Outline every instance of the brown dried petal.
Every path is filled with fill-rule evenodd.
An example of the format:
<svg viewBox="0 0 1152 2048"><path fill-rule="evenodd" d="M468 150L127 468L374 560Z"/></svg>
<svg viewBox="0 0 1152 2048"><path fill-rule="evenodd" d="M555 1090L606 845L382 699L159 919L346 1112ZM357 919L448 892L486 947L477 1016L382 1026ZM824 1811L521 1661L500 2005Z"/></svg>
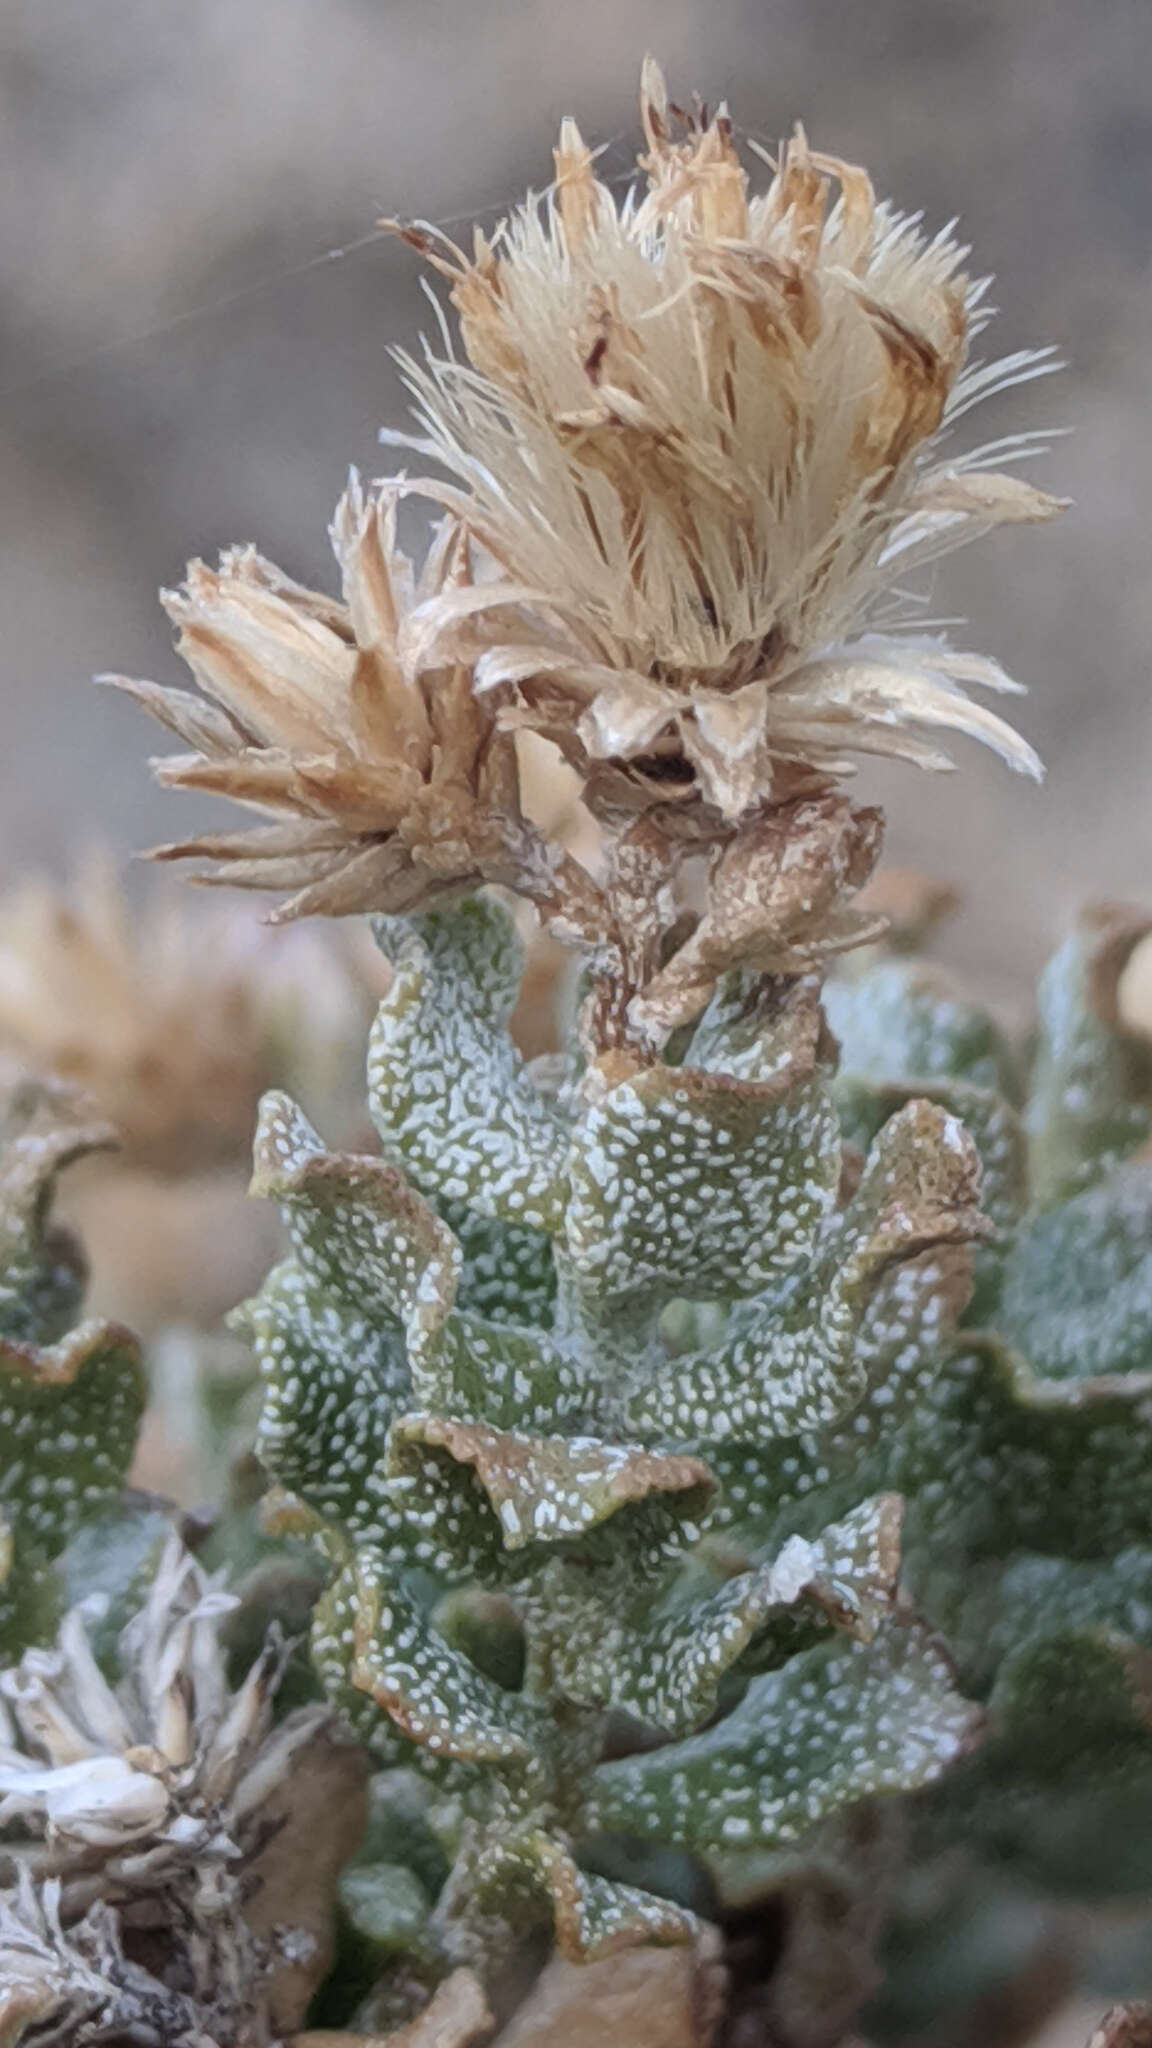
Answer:
<svg viewBox="0 0 1152 2048"><path fill-rule="evenodd" d="M845 898L865 883L879 854L882 831L882 816L876 809L857 809L840 796L793 802L764 813L733 840L718 857L710 877L705 911L694 934L632 1004L632 1022L659 1035L692 1020L704 1007L721 973L742 965L770 972L801 972L830 952L843 950L883 933L884 919L853 911Z"/></svg>

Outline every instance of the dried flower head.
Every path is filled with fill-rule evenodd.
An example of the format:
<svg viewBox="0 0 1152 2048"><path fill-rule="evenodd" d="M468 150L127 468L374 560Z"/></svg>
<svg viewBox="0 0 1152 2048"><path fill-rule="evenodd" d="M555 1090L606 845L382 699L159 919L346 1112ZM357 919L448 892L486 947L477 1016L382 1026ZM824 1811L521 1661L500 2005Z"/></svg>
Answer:
<svg viewBox="0 0 1152 2048"><path fill-rule="evenodd" d="M35 1833L43 1833L61 1862L79 1850L95 1850L110 1859L109 1888L144 1880L145 1870L121 1868L122 1852L148 1853L149 1873L160 1874L168 1863L193 1861L211 1843L226 1816L242 1816L246 1803L238 1789L271 1727L271 1703L282 1659L274 1645L233 1698L228 1685L218 1623L237 1601L209 1580L174 1537L122 1645L126 1678L115 1691L103 1675L91 1649L85 1612L75 1609L63 1620L56 1648L28 1650L18 1667L0 1674L6 1724L0 1744L0 1823L18 1819Z"/></svg>
<svg viewBox="0 0 1152 2048"><path fill-rule="evenodd" d="M59 1882L51 1880L39 1888L23 1870L13 1891L0 1896L0 2048L17 2048L33 2039L49 2044L94 2044L118 2040L162 2040L171 2048L203 2048L204 2033L191 2002L167 1991L125 1958L114 1916L99 1904L75 1929L64 1930L59 1916Z"/></svg>
<svg viewBox="0 0 1152 2048"><path fill-rule="evenodd" d="M125 1163L174 1175L247 1158L259 1095L295 1074L306 1093L336 1103L348 1057L370 1015L375 963L329 936L302 932L273 950L260 922L244 909L191 908L170 890L153 892L140 906L131 905L112 860L94 853L62 885L38 876L21 883L0 901L0 1052L25 1071L73 1082L114 1123Z"/></svg>
<svg viewBox="0 0 1152 2048"><path fill-rule="evenodd" d="M467 666L405 667L397 649L403 622L413 606L469 586L468 546L456 529L444 527L418 581L395 544L396 492L366 496L354 474L332 522L331 537L343 577L343 603L293 582L249 547L225 552L217 571L194 561L183 590L163 597L182 652L209 701L150 683L111 677L196 750L155 764L160 782L224 796L282 820L239 835L212 835L157 850L159 858L201 857L214 865L198 879L293 893L273 915L274 922L315 912L406 911L448 890L494 878L520 886L524 867L542 862L537 842L520 817L514 743L496 728L493 710L474 696Z"/></svg>
<svg viewBox="0 0 1152 2048"><path fill-rule="evenodd" d="M404 360L425 436L415 443L463 484L423 484L467 524L499 569L496 580L430 594L407 623L410 660L474 660L478 688L513 700L503 711L551 737L589 776L590 799L608 808L701 795L730 819L762 800L806 793L868 751L944 768L948 759L914 728L944 727L987 741L1016 769L1038 773L1036 754L1008 725L968 697L964 685L1015 688L995 664L908 628L907 606L890 594L914 568L1004 522L1047 520L1059 503L990 463L1029 452L1029 436L943 459L939 438L977 399L1052 365L1046 351L973 364L969 345L986 321L981 292L960 274L966 251L945 231L933 237L875 198L865 171L813 152L798 128L765 192L752 198L726 114L699 112L676 143L662 74L649 60L641 82L648 190L617 204L571 120L561 130L554 187L541 206L529 202L467 256L432 230L402 230L450 281L467 359Z"/></svg>
<svg viewBox="0 0 1152 2048"><path fill-rule="evenodd" d="M164 1550L143 1605L120 1637L118 1683L105 1678L89 1641L89 1616L79 1608L64 1618L54 1650L29 1649L15 1669L0 1673L0 1821L8 1857L38 1880L59 1884L60 1915L66 1928L100 1904L113 1908L122 1927L165 1931L173 1980L238 2030L229 2039L264 2042L266 2032L240 2032L238 2020L283 1998L285 1968L298 2004L300 1963L310 1986L323 1971L326 1929L317 1926L316 1881L332 1881L362 1822L363 1760L353 1746L335 1736L327 1708L303 1707L274 1729L271 1709L285 1654L274 1636L236 1692L229 1685L219 1623L237 1601L204 1573L174 1536ZM298 1840L290 1853L299 1938L292 1939L292 1920L274 1934L261 1915L263 1889L284 1893L268 1863L269 1844L284 1831L292 1772L316 1770L330 1805L325 1824L309 1811L309 1875L301 1877ZM341 1753L343 1802L322 1751L336 1741Z"/></svg>

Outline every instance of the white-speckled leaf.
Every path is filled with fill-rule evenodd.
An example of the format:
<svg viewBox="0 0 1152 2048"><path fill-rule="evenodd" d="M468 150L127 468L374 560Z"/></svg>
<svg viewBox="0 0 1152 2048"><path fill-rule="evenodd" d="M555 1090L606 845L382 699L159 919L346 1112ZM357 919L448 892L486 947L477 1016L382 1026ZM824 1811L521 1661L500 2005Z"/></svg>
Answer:
<svg viewBox="0 0 1152 2048"><path fill-rule="evenodd" d="M1149 1710L1149 1651L1110 1626L1103 1615L1069 1626L1057 1606L1039 1633L1007 1645L988 1703L988 1737L964 1768L941 1786L933 1805L933 1833L942 1842L961 1831L972 1849L1047 1891L1086 1900L1146 1897L1148 1881L1148 1828L1152 1805L1152 1717Z"/></svg>
<svg viewBox="0 0 1152 2048"><path fill-rule="evenodd" d="M709 1597L676 1611L655 1624L632 1626L620 1613L620 1590L612 1586L598 1600L590 1590L581 1602L573 1602L552 1650L553 1684L574 1699L609 1705L676 1737L689 1734L714 1714L724 1674L753 1658L756 1669L766 1669L837 1627L869 1640L892 1605L899 1565L900 1501L891 1495L866 1502L841 1524L827 1528L814 1542L792 1536L768 1565L738 1575Z"/></svg>
<svg viewBox="0 0 1152 2048"><path fill-rule="evenodd" d="M714 1529L737 1527L754 1541L755 1554L769 1553L791 1529L815 1534L828 1515L845 1513L864 1492L905 1487L905 1431L909 1420L924 1408L945 1365L955 1320L968 1298L971 1259L967 1246L944 1248L888 1269L881 1277L862 1320L856 1350L868 1384L860 1404L839 1426L760 1444L706 1443L700 1447L719 1481L720 1493L709 1522Z"/></svg>
<svg viewBox="0 0 1152 2048"><path fill-rule="evenodd" d="M1008 1046L992 1020L981 1008L959 1001L933 968L905 959L889 959L869 968L831 978L823 994L829 1023L842 1049L836 1089L846 1140L866 1151L885 1121L911 1098L933 1100L961 1120L976 1145L983 1173L980 1201L1001 1242L1013 1228L1027 1198L1027 1146L1022 1120L1011 1102L1019 1088Z"/></svg>
<svg viewBox="0 0 1152 2048"><path fill-rule="evenodd" d="M134 1451L145 1399L145 1384L138 1343L121 1327L93 1319L67 1330L83 1296L84 1263L67 1234L51 1227L49 1214L57 1176L64 1164L113 1142L107 1126L93 1122L71 1092L51 1083L25 1082L0 1092L0 1526L0 1644L13 1655L53 1623L54 1594L47 1569L85 1521L99 1514L120 1494Z"/></svg>
<svg viewBox="0 0 1152 2048"><path fill-rule="evenodd" d="M655 1454L636 1446L605 1443L589 1437L533 1437L430 1415L412 1415L395 1423L389 1443L388 1466L393 1477L439 1476L446 1497L486 1503L495 1547L513 1555L535 1545L563 1546L585 1554L601 1555L600 1535L637 1565L663 1562L697 1538L700 1519L713 1490L710 1472L697 1458Z"/></svg>
<svg viewBox="0 0 1152 2048"><path fill-rule="evenodd" d="M994 1258L997 1265L1026 1204L1028 1192L1028 1145L1022 1118L1002 1096L964 1082L913 1082L881 1088L842 1074L837 1090L846 1141L866 1150L886 1121L912 1098L933 1102L961 1122L976 1147L981 1167L981 1208L993 1227L993 1236L982 1262L985 1266Z"/></svg>
<svg viewBox="0 0 1152 2048"><path fill-rule="evenodd" d="M428 1894L414 1873L402 1863L375 1862L348 1866L339 1878L339 1904L356 1934L369 1945L375 1958L420 1955L428 1949L427 1925L430 1908Z"/></svg>
<svg viewBox="0 0 1152 2048"><path fill-rule="evenodd" d="M888 1122L873 1147L861 1183L839 1226L829 1254L798 1269L776 1292L735 1310L723 1341L654 1375L629 1402L629 1420L641 1433L658 1432L667 1441L756 1442L822 1428L857 1407L868 1385L869 1358L857 1341L867 1304L882 1275L894 1265L946 1246L963 1245L985 1233L978 1211L979 1166L970 1140L955 1119L933 1105L913 1102Z"/></svg>
<svg viewBox="0 0 1152 2048"><path fill-rule="evenodd" d="M699 1928L694 1916L665 1899L581 1870L566 1847L541 1831L532 1831L494 1844L480 1855L471 1874L473 1896L479 1911L520 1929L539 1919L553 1924L557 1951L570 1962L591 1962L635 1946L682 1944L692 1941Z"/></svg>
<svg viewBox="0 0 1152 2048"><path fill-rule="evenodd" d="M829 1092L821 1078L797 1079L789 1066L766 1082L739 1082L700 1071L652 1065L621 1071L605 1062L601 1094L574 1131L571 1164L572 1194L566 1221L567 1251L578 1285L597 1316L646 1308L676 1294L749 1294L780 1276L810 1249L834 1198L842 1158L838 1122Z"/></svg>
<svg viewBox="0 0 1152 2048"><path fill-rule="evenodd" d="M27 1647L50 1638L57 1625L62 1604L56 1574L42 1559L21 1550L16 1529L6 1516L0 1515L0 1655L6 1663L15 1664Z"/></svg>
<svg viewBox="0 0 1152 2048"><path fill-rule="evenodd" d="M462 1420L482 1422L504 1431L545 1432L586 1419L593 1396L586 1365L576 1354L541 1331L488 1320L480 1316L457 1313L446 1322L434 1362L417 1376L415 1395L424 1406Z"/></svg>
<svg viewBox="0 0 1152 2048"><path fill-rule="evenodd" d="M372 1485L381 1467L388 1428L394 1414L411 1403L411 1383L400 1324L385 1312L374 1316L309 1283L309 1275L290 1259L274 1270L259 1293L234 1319L249 1335L261 1367L264 1395L256 1448L268 1472L325 1519L369 1535L377 1528L378 1500Z"/></svg>
<svg viewBox="0 0 1152 2048"><path fill-rule="evenodd" d="M869 1644L849 1643L803 1652L778 1671L752 1681L741 1704L714 1728L672 1747L604 1765L597 1771L591 1818L598 1826L680 1842L698 1850L773 1846L795 1840L838 1807L931 1784L971 1743L979 1727L980 1713L955 1690L950 1665L934 1638L917 1622L893 1622Z"/></svg>
<svg viewBox="0 0 1152 2048"><path fill-rule="evenodd" d="M440 1199L437 1203L438 1212L459 1241L462 1260L457 1298L459 1307L495 1321L549 1328L552 1321L557 1282L552 1238L525 1226L503 1224L468 1209L465 1204Z"/></svg>
<svg viewBox="0 0 1152 2048"><path fill-rule="evenodd" d="M490 1218L540 1231L558 1230L564 1205L565 1125L548 1099L534 1086L505 1027L519 987L522 952L511 921L498 903L481 898L422 918L406 929L391 923L380 925L381 942L394 961L393 985L380 1007L368 1049L369 1103L386 1157L403 1167L415 1186L432 1200L463 1204Z"/></svg>
<svg viewBox="0 0 1152 2048"><path fill-rule="evenodd" d="M79 1310L83 1294L84 1262L67 1233L50 1227L49 1213L59 1172L72 1161L115 1144L112 1128L84 1113L84 1105L71 1092L54 1084L26 1081L0 1092L0 1335L16 1342L47 1343L62 1335Z"/></svg>
<svg viewBox="0 0 1152 2048"><path fill-rule="evenodd" d="M1027 1358L1036 1376L1070 1381L1152 1374L1152 1168L1135 1162L1065 1203L1029 1217L1016 1233L1005 1267L996 1322L999 1334Z"/></svg>
<svg viewBox="0 0 1152 2048"><path fill-rule="evenodd" d="M1145 1038L1122 1029L1117 1000L1120 978L1135 947L1149 933L1149 919L1120 910L1090 914L1058 950L1041 977L1038 990L1038 1036L1025 1120L1031 1141L1032 1199L1045 1207L1090 1187L1145 1141L1152 1130L1152 1047Z"/></svg>
<svg viewBox="0 0 1152 2048"><path fill-rule="evenodd" d="M1090 1379L1038 1379L1022 1357L991 1339L972 1339L954 1358L909 1433L905 1469L908 1488L920 1496L915 1519L929 1531L936 1554L952 1555L961 1536L971 1555L1004 1555L1016 1549L1032 1549L1081 1558L1105 1557L1128 1545L1152 1542L1152 1380L1148 1374Z"/></svg>
<svg viewBox="0 0 1152 2048"><path fill-rule="evenodd" d="M828 1060L830 1050L824 1042L820 976L785 977L735 972L725 975L692 1033L686 1063L695 1069L744 1081L765 1082L790 1072L796 1080L809 1078L818 1059Z"/></svg>
<svg viewBox="0 0 1152 2048"><path fill-rule="evenodd" d="M460 1262L459 1248L452 1234L396 1168L370 1156L329 1153L301 1111L285 1096L274 1092L263 1099L255 1147L254 1193L279 1200L293 1243L296 1261L307 1285L368 1314L386 1312L402 1321L414 1366L425 1346L434 1345L454 1301Z"/></svg>
<svg viewBox="0 0 1152 2048"><path fill-rule="evenodd" d="M988 1690L1005 1658L1048 1637L1105 1630L1114 1641L1152 1651L1152 1547L1135 1545L1113 1551L1107 1558L1075 1561L1059 1556L1017 1551L1000 1569L987 1564L956 1587L948 1625L949 1641L965 1671L982 1693Z"/></svg>
<svg viewBox="0 0 1152 2048"><path fill-rule="evenodd" d="M1003 1660L989 1702L990 1763L995 1767L995 1750L1014 1749L1032 1777L1052 1776L1053 1790L1073 1770L1090 1779L1113 1745L1118 1755L1128 1745L1138 1749L1146 1772L1152 1764L1152 1701L1149 1696L1149 1652L1101 1621L1087 1621L1079 1627L1069 1627L1056 1610L1043 1634L1013 1645Z"/></svg>
<svg viewBox="0 0 1152 2048"><path fill-rule="evenodd" d="M829 1026L841 1046L841 1073L881 1087L960 1081L998 1096L1011 1096L1014 1079L1009 1051L1003 1036L985 1010L958 998L936 970L916 960L886 959L862 971L851 968L829 978L824 990L824 1005Z"/></svg>
<svg viewBox="0 0 1152 2048"><path fill-rule="evenodd" d="M134 1453L147 1393L139 1346L127 1330L90 1320L52 1346L42 1349L0 1341L0 1504L12 1547L12 1588L37 1581L42 1566L56 1557L83 1522L104 1510L120 1494ZM28 1606L22 1594L18 1606Z"/></svg>
<svg viewBox="0 0 1152 2048"><path fill-rule="evenodd" d="M388 1763L403 1760L490 1766L530 1777L536 1769L545 1731L545 1710L495 1684L437 1634L425 1613L394 1576L377 1550L362 1546L344 1566L317 1606L312 1635L313 1657L328 1692L362 1738Z"/></svg>

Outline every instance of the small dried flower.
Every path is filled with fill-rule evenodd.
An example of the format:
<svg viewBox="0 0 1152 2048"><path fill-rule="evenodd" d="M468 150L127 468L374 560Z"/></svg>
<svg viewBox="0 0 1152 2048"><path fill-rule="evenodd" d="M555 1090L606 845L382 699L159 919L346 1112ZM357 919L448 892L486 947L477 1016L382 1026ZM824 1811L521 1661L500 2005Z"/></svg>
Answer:
<svg viewBox="0 0 1152 2048"><path fill-rule="evenodd" d="M214 867L198 879L292 892L272 920L370 910L402 913L444 892L490 879L519 882L523 865L542 858L520 815L514 742L497 729L492 709L475 698L469 668L459 664L409 669L397 649L404 618L414 605L469 586L468 546L454 529L444 528L418 583L395 543L396 493L366 497L354 475L330 528L345 587L343 604L293 582L249 547L227 551L217 571L194 561L184 591L164 595L184 655L209 702L156 684L111 677L197 750L155 764L160 782L223 796L282 819L240 835L212 835L157 850L159 858L203 857Z"/></svg>
<svg viewBox="0 0 1152 2048"><path fill-rule="evenodd" d="M166 2048L216 2048L204 2028L204 2014L193 2000L165 1986L125 1956L115 1915L100 1903L67 1931L60 1921L60 1884L53 1879L38 1888L23 1869L13 1892L0 1897L0 2048L18 2048L35 2040L47 2048L95 2048L102 2043L164 2042Z"/></svg>
<svg viewBox="0 0 1152 2048"><path fill-rule="evenodd" d="M988 742L1017 770L1039 773L1036 754L1008 725L966 696L964 685L1016 688L994 663L909 630L892 593L916 567L1004 522L1047 520L1058 501L988 465L1029 451L1026 434L961 458L940 458L939 437L978 399L1051 365L1046 351L971 364L969 346L989 316L959 269L966 253L946 231L932 237L876 199L864 170L812 152L797 129L765 193L751 199L726 114L699 114L676 144L662 74L649 60L641 84L648 192L616 204L571 120L562 127L552 194L515 212L491 242L477 232L472 259L430 230L402 230L450 280L467 358L405 363L426 437L417 443L464 485L423 484L465 522L499 568L498 579L429 595L407 622L410 660L475 660L478 688L511 700L503 714L551 737L589 777L589 799L602 810L702 796L729 818L848 771L852 753L885 753L937 769L951 765L914 727L948 728Z"/></svg>
<svg viewBox="0 0 1152 2048"><path fill-rule="evenodd" d="M247 1159L259 1096L294 1075L303 1090L335 1105L350 1051L357 1044L382 983L369 947L362 957L334 936L300 931L274 949L261 923L245 908L190 907L169 888L132 906L112 861L94 854L64 884L33 876L0 899L0 1052L25 1071L61 1079L78 1087L115 1126L124 1162L171 1175Z"/></svg>
<svg viewBox="0 0 1152 2048"><path fill-rule="evenodd" d="M120 1637L120 1682L109 1684L94 1656L83 1609L65 1616L54 1650L29 1649L17 1667L0 1674L0 1827L25 1837L7 1852L36 1878L59 1880L62 1921L67 1927L101 1901L115 1909L122 1926L166 1927L176 1976L196 1998L234 1997L230 2016L275 2005L285 1961L297 1992L299 1950L318 1966L306 1973L311 1986L323 1969L324 1943L316 1927L315 1882L330 1879L356 1837L362 1815L363 1763L349 1744L342 1802L325 1779L329 1808L325 1826L311 1813L308 1880L292 1876L302 1935L294 1942L257 1927L262 1886L282 1891L260 1860L286 1821L286 1784L303 1763L325 1775L320 1751L333 1726L327 1708L303 1708L273 1729L272 1704L285 1656L273 1637L237 1691L229 1686L219 1622L238 1602L202 1571L174 1536L162 1555L144 1604ZM268 2038L258 2029L244 2041Z"/></svg>

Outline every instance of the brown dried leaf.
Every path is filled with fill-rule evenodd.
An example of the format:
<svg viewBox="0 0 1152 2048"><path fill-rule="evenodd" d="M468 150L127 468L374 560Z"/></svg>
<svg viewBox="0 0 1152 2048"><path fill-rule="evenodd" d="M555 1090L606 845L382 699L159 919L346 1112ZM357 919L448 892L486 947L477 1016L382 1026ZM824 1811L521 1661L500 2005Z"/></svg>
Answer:
<svg viewBox="0 0 1152 2048"><path fill-rule="evenodd" d="M425 2010L414 2020L385 2034L340 2030L312 2030L292 2036L290 2048L466 2048L487 2039L495 2023L480 1980L470 1969L457 1969L438 1988Z"/></svg>
<svg viewBox="0 0 1152 2048"><path fill-rule="evenodd" d="M357 1847L365 1826L370 1758L333 1716L308 1708L286 1722L270 1744L269 1769L278 1773L269 1796L258 1805L259 1825L266 1844L247 1867L246 1882L252 1889L243 1913L252 1931L266 1940L274 1957L265 1992L270 2020L277 2032L300 2024L311 1998L332 1964L333 1920L338 1875Z"/></svg>
<svg viewBox="0 0 1152 2048"><path fill-rule="evenodd" d="M762 813L724 848L713 862L704 913L693 935L643 990L632 1006L632 1021L660 1036L694 1019L705 1006L721 974L738 967L779 974L803 973L829 956L882 934L886 920L851 908L848 899L867 881L880 851L883 818L876 809L856 809L841 795L801 800Z"/></svg>

